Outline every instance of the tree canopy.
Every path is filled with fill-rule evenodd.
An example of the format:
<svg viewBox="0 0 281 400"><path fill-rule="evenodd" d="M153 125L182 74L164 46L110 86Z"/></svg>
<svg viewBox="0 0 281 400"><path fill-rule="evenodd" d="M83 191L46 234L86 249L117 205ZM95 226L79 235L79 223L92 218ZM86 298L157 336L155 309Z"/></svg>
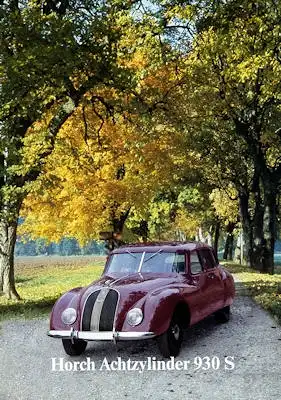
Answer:
<svg viewBox="0 0 281 400"><path fill-rule="evenodd" d="M63 236L76 237L82 242L95 238L105 229L121 235L127 225L135 236L142 238L154 237L162 230L174 235L193 236L204 228L217 237L219 226L229 235L238 223L242 225L246 247L246 258L250 265L264 272L273 272L273 255L277 229L281 178L280 81L280 30L281 6L274 1L155 1L151 2L131 1L13 1L4 1L0 7L0 140L1 148L0 167L0 251L0 288L10 297L17 297L13 277L13 253L19 213L26 216L25 228L30 234L58 240Z"/></svg>

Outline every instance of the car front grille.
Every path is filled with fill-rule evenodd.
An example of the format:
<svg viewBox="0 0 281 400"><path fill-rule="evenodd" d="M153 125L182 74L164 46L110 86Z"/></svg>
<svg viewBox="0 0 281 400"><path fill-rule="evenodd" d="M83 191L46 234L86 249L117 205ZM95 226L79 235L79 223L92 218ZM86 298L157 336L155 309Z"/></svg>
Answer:
<svg viewBox="0 0 281 400"><path fill-rule="evenodd" d="M116 309L118 301L118 292L115 290L107 288L103 288L90 294L85 303L82 318L82 331L112 331L114 327L114 322Z"/></svg>

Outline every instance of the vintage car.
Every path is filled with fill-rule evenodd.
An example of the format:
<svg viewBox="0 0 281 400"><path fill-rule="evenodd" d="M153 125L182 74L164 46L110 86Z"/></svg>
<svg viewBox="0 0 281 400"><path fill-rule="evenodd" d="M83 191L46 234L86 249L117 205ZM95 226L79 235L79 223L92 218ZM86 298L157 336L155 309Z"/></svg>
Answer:
<svg viewBox="0 0 281 400"><path fill-rule="evenodd" d="M235 293L234 283L232 275L219 264L215 253L212 248L202 243L188 242L167 242L123 246L112 251L108 258L101 278L88 286L73 289L63 295L54 305L51 316L49 336L62 339L63 347L68 355L79 355L85 350L88 341L103 341L136 340L156 338L161 352L164 357L176 356L179 352L183 338L183 330L213 313L219 322L225 322L229 320L230 309Z"/></svg>

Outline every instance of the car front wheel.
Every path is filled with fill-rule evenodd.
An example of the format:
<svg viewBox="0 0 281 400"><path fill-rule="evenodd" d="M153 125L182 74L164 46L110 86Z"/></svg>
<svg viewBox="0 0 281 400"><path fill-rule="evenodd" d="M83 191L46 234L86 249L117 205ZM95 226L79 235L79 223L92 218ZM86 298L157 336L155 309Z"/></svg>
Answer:
<svg viewBox="0 0 281 400"><path fill-rule="evenodd" d="M183 338L183 333L182 324L181 324L179 319L175 316L174 316L171 321L170 325L167 331L161 335L157 337L158 346L160 351L163 356L168 358L172 356L176 356L179 354Z"/></svg>
<svg viewBox="0 0 281 400"><path fill-rule="evenodd" d="M66 353L71 356L74 356L82 354L85 350L87 346L87 342L82 340L76 339L73 340L69 339L62 339L63 346Z"/></svg>

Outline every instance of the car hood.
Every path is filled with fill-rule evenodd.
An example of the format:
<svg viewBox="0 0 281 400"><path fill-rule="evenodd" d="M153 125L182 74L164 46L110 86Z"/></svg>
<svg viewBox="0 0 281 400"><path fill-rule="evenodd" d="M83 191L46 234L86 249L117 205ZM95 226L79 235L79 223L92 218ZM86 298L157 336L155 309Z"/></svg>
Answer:
<svg viewBox="0 0 281 400"><path fill-rule="evenodd" d="M178 275L175 273L166 274L144 273L134 273L136 274L124 275L119 275L115 274L102 276L99 280L93 282L92 286L109 287L117 290L121 292L125 291L136 292L143 292L144 294L155 289L178 282Z"/></svg>
<svg viewBox="0 0 281 400"><path fill-rule="evenodd" d="M175 285L180 282L177 273L166 274L144 273L135 273L137 274L123 275L118 274L107 275L103 275L99 280L95 281L85 288L81 294L81 306L85 302L89 295L95 291L104 288L104 287L117 290L120 296L120 306L126 302L126 308L130 308L139 300L149 293L159 289L163 289L168 286Z"/></svg>

